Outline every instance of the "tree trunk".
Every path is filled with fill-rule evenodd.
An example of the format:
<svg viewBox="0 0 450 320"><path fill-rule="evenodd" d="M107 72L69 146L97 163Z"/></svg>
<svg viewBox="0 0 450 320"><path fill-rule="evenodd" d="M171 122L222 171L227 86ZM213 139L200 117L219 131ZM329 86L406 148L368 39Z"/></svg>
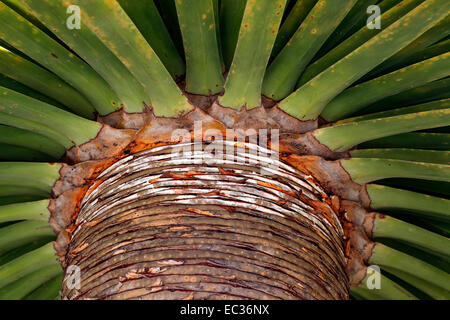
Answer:
<svg viewBox="0 0 450 320"><path fill-rule="evenodd" d="M83 199L64 263L66 271L69 266L78 266L81 277L81 285L71 289L64 281L62 298L74 299L348 299L348 280L344 270L343 233L333 202L314 179L276 158L276 153L251 143L239 144L232 142L217 141L213 144L187 143L182 145L158 147L124 158L104 171L90 188Z"/></svg>

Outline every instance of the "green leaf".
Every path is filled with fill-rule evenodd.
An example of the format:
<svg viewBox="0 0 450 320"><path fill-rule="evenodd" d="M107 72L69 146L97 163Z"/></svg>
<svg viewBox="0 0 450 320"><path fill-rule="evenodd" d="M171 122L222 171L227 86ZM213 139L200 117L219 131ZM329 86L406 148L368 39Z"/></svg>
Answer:
<svg viewBox="0 0 450 320"><path fill-rule="evenodd" d="M53 237L44 239L40 239L36 241L34 241L24 246L9 251L4 254L0 255L0 266L1 266L10 262L24 255L25 254L37 249L53 240L54 236Z"/></svg>
<svg viewBox="0 0 450 320"><path fill-rule="evenodd" d="M10 52L0 48L0 73L1 73L25 85L58 101L66 106L79 115L90 119L94 119L94 108L90 102L76 90L54 74L37 65Z"/></svg>
<svg viewBox="0 0 450 320"><path fill-rule="evenodd" d="M10 184L13 185L35 188L42 191L50 193L51 190L55 182L60 178L59 171L62 166L61 164L38 163L20 162L0 162L0 185Z"/></svg>
<svg viewBox="0 0 450 320"><path fill-rule="evenodd" d="M378 185L370 184L365 187L370 198L370 206L373 210L388 209L403 209L410 210L422 217L430 217L445 221L450 221L450 213L448 209L450 206L450 200L432 196L421 193Z"/></svg>
<svg viewBox="0 0 450 320"><path fill-rule="evenodd" d="M87 0L75 0L71 2L83 8L81 12L81 19L91 31L95 33L105 46L115 54L144 88L150 99L155 114L159 116L176 116L180 113L186 112L192 109L186 97L184 96L159 58L122 8L116 1L102 0L95 1ZM115 22L111 24L111 20ZM110 18L105 19L106 16Z"/></svg>
<svg viewBox="0 0 450 320"><path fill-rule="evenodd" d="M317 0L298 0L294 5L286 18L282 23L276 38L271 55L276 57L285 46L291 38L316 4Z"/></svg>
<svg viewBox="0 0 450 320"><path fill-rule="evenodd" d="M50 197L48 191L41 190L33 187L28 187L21 185L16 185L8 183L7 185L0 185L0 196L3 197L10 197L19 196L28 197L32 196L35 197L41 197L41 199Z"/></svg>
<svg viewBox="0 0 450 320"><path fill-rule="evenodd" d="M119 3L155 52L172 76L175 78L182 76L185 72L185 65L183 60L177 50L163 21L153 0L142 0L138 1L132 0L118 0ZM165 2L171 2L166 0L165 0Z"/></svg>
<svg viewBox="0 0 450 320"><path fill-rule="evenodd" d="M345 151L363 142L380 138L413 131L445 126L450 124L450 109L441 109L439 110L434 110L370 120L366 120L358 122L353 122L336 125L315 130L313 134L317 140L332 150L337 151Z"/></svg>
<svg viewBox="0 0 450 320"><path fill-rule="evenodd" d="M442 43L434 45L437 41L441 40L447 32L450 25L450 14L447 17L414 41L389 59L378 66L364 77L363 79L373 77L390 72L413 63L424 59L417 60L417 57L426 54L430 50L435 50L443 45L448 41L443 41Z"/></svg>
<svg viewBox="0 0 450 320"><path fill-rule="evenodd" d="M346 160L339 160L342 166L350 175L353 181L362 184L378 180L389 178L411 178L450 182L450 165L446 165L418 162L388 159L364 158L353 158Z"/></svg>
<svg viewBox="0 0 450 320"><path fill-rule="evenodd" d="M10 188L13 186L0 186L0 192L3 193L1 189L9 188L9 193L13 193L11 195L5 196L0 196L0 206L19 203L41 200L45 199L46 195L32 194L21 194L15 195L12 189ZM15 188L21 188L16 186L15 186Z"/></svg>
<svg viewBox="0 0 450 320"><path fill-rule="evenodd" d="M62 274L61 274L48 281L43 284L38 288L23 298L25 300L50 300L55 298L55 296L59 296L59 290L60 292L62 286L63 276Z"/></svg>
<svg viewBox="0 0 450 320"><path fill-rule="evenodd" d="M404 242L429 252L433 252L447 256L450 258L450 239L414 225L388 216L379 214L376 214L372 231L373 237L375 239L386 238Z"/></svg>
<svg viewBox="0 0 450 320"><path fill-rule="evenodd" d="M425 150L417 149L394 148L390 149L364 149L351 151L350 154L352 158L369 158L392 159L433 163L446 164L450 164L450 151L445 151Z"/></svg>
<svg viewBox="0 0 450 320"><path fill-rule="evenodd" d="M315 77L281 102L279 106L282 110L301 120L307 120L316 119L327 104L341 92L376 66L384 61L406 46L429 29L447 15L450 8L450 3L446 0L427 0L420 5L382 31L364 44Z"/></svg>
<svg viewBox="0 0 450 320"><path fill-rule="evenodd" d="M368 289L368 281L370 281L370 277L375 276L375 274L367 274L359 285L350 287L350 291L352 295L355 295L363 299L378 300L418 300L413 294L409 292L398 284L386 277L382 274L377 272L377 274L380 278L380 288Z"/></svg>
<svg viewBox="0 0 450 320"><path fill-rule="evenodd" d="M104 79L114 91L120 100L120 103L114 106L114 110L122 107L129 112L139 112L143 111L146 105L150 105L150 99L146 94L143 88L130 73L122 63L97 37L83 22L83 19L80 20L80 29L70 29L65 25L68 18L67 9L71 4L69 2L20 0L37 18L49 28L51 28L56 35L68 45Z"/></svg>
<svg viewBox="0 0 450 320"><path fill-rule="evenodd" d="M391 96L409 89L415 88L450 75L450 53L448 52L441 55L420 62L372 80L354 86L344 91L335 98L326 106L321 115L328 122L335 121L346 117L386 97Z"/></svg>
<svg viewBox="0 0 450 320"><path fill-rule="evenodd" d="M57 41L62 45L66 47L66 49L67 49L71 50L63 44L65 43L62 42L44 25L20 2L22 0L4 0L0 1L2 2L30 22L35 26L41 30L50 37L56 41Z"/></svg>
<svg viewBox="0 0 450 320"><path fill-rule="evenodd" d="M391 109L420 104L437 100L450 98L450 78L446 78L440 80L434 81L425 85L410 89L389 97L383 99L365 108L361 114L364 114L382 111Z"/></svg>
<svg viewBox="0 0 450 320"><path fill-rule="evenodd" d="M4 144L8 144L14 146L24 147L38 152L46 154L54 158L54 159L58 159L65 153L66 149L61 145L53 140L46 137L29 131L7 126L0 125L0 143Z"/></svg>
<svg viewBox="0 0 450 320"><path fill-rule="evenodd" d="M303 85L337 62L345 57L352 52L356 50L369 40L378 34L384 29L392 24L425 0L405 0L407 1L402 1L390 10L382 11L382 15L380 17L383 25L381 29L369 29L365 22L360 30L359 30L340 43L334 48L332 50L320 51L322 54L320 58L310 65L307 68L300 78L297 84L297 88ZM364 4L364 1L358 1L358 4L354 7L357 8L359 4ZM363 16L367 19L368 15L364 12ZM367 11L367 6L365 6L364 11ZM352 20L356 23L356 18ZM331 36L329 40L334 40Z"/></svg>
<svg viewBox="0 0 450 320"><path fill-rule="evenodd" d="M13 91L6 88L0 87L0 123L4 123L13 126L15 126L29 130L34 131L31 127L32 123L36 123L42 126L56 130L62 135L66 137L75 144L80 145L96 137L102 126L100 123L85 119L40 101L31 98ZM32 122L27 122L28 126L22 125L13 121L6 123L1 120L2 117L6 118L11 116L22 119L27 120ZM64 140L61 141L59 135L50 137L64 145ZM36 130L37 133L41 133L41 130Z"/></svg>
<svg viewBox="0 0 450 320"><path fill-rule="evenodd" d="M450 300L450 292L446 290L436 286L422 279L413 276L407 273L403 272L399 270L387 268L387 271L410 284L411 285L424 292L428 295L434 299L443 300Z"/></svg>
<svg viewBox="0 0 450 320"><path fill-rule="evenodd" d="M50 226L49 226L47 221L30 220L28 221L24 221L13 224L6 227L0 228L0 254L15 248L20 247L26 244L39 239L53 236L56 238L55 234Z"/></svg>
<svg viewBox="0 0 450 320"><path fill-rule="evenodd" d="M250 109L261 105L261 92L264 75L270 56L286 2L286 0L262 0L260 1L248 1L244 13L239 33L239 36L233 60L225 85L225 94L218 98L221 105L238 109L244 106Z"/></svg>
<svg viewBox="0 0 450 320"><path fill-rule="evenodd" d="M7 263L0 266L0 289L11 283L40 269L55 265L56 261L56 255L52 243L49 243L37 249L27 253Z"/></svg>
<svg viewBox="0 0 450 320"><path fill-rule="evenodd" d="M15 300L22 299L28 294L46 282L50 280L56 276L62 273L62 269L60 265L55 261L52 265L42 268L32 273L27 275L20 279L4 287L0 288L0 300Z"/></svg>
<svg viewBox="0 0 450 320"><path fill-rule="evenodd" d="M366 26L367 20L369 16L367 12L369 6L374 4L378 5L382 14L386 12L403 0L385 0L381 1L367 0L359 0L352 9L346 16L338 27L329 38L317 55L316 60L329 52L338 45ZM388 14L383 17L382 15L383 26L386 27L386 23L390 24L387 18Z"/></svg>
<svg viewBox="0 0 450 320"><path fill-rule="evenodd" d="M450 134L438 133L424 133L415 132L411 133L406 133L374 140L366 142L358 146L361 148L381 148L385 147L390 148L410 148L425 149L446 150L450 150Z"/></svg>
<svg viewBox="0 0 450 320"><path fill-rule="evenodd" d="M64 110L69 110L68 108L52 98L40 93L37 91L21 83L2 74L0 74L0 86L7 88L14 91L44 102L55 106Z"/></svg>
<svg viewBox="0 0 450 320"><path fill-rule="evenodd" d="M2 3L0 3L0 38L4 40L36 61L57 75L85 96L92 104L99 113L106 114L111 112L118 108L118 98L107 83L87 64L36 27Z"/></svg>
<svg viewBox="0 0 450 320"><path fill-rule="evenodd" d="M427 103L414 105L413 106L398 108L390 110L378 112L350 118L348 118L335 122L334 125L337 125L350 122L359 122L361 121L382 118L399 115L416 113L426 111L445 109L450 108L450 99L442 99L440 100L432 101Z"/></svg>
<svg viewBox="0 0 450 320"><path fill-rule="evenodd" d="M182 33L187 65L186 78L186 91L190 93L203 95L207 96L221 92L223 87L224 81L222 74L222 67L218 44L215 19L215 14L212 0L184 0L176 2L177 13Z"/></svg>
<svg viewBox="0 0 450 320"><path fill-rule="evenodd" d="M225 65L228 70L232 63L235 50L237 42L239 36L239 32L247 0L228 0L226 1L221 1L220 14L220 21L221 37L222 51Z"/></svg>
<svg viewBox="0 0 450 320"><path fill-rule="evenodd" d="M0 143L0 160L5 161L13 161L36 162L51 162L56 160L55 158L37 151L23 147L19 146L4 144Z"/></svg>
<svg viewBox="0 0 450 320"><path fill-rule="evenodd" d="M397 270L431 283L432 284L445 290L450 291L450 275L444 271L437 268L425 262L397 250L391 248L380 243L376 243L375 247L373 248L371 257L369 259L369 263L378 265L389 270Z"/></svg>
<svg viewBox="0 0 450 320"><path fill-rule="evenodd" d="M266 96L278 101L286 97L294 90L296 82L301 74L325 41L356 2L356 0L343 0L339 1L319 1L310 12L308 16L268 68L263 82L262 93Z"/></svg>

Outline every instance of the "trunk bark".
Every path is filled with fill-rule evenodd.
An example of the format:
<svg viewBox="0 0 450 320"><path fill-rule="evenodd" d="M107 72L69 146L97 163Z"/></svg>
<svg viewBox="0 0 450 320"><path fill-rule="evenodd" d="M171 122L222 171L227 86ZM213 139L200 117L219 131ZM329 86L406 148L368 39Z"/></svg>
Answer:
<svg viewBox="0 0 450 320"><path fill-rule="evenodd" d="M158 147L124 158L104 171L90 188L82 202L65 261L65 267L74 266L79 267L81 279L79 289L63 284L62 297L68 299L348 299L348 281L345 271L345 260L343 250L343 232L337 215L332 208L331 201L315 180L289 165L277 159L277 153L251 143L217 141L211 144L193 143Z"/></svg>

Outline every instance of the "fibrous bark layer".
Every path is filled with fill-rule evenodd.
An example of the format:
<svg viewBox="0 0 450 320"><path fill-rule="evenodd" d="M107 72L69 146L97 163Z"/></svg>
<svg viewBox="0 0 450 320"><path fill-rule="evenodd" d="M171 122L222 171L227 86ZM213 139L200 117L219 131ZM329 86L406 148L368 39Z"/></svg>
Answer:
<svg viewBox="0 0 450 320"><path fill-rule="evenodd" d="M121 127L129 129L114 129L105 124L96 139L68 151L66 159L75 165L62 167L60 180L54 185L50 223L59 236L55 246L65 271L70 266L77 266L81 272L81 286L77 289L63 285L62 296L69 299L282 299L345 299L349 298L344 245L345 234L340 221L340 198L362 202L365 194L363 187L354 183L335 159L345 156L331 151L316 141L309 133L292 132L281 110L260 108L236 111L216 105L210 108L209 115L197 108L178 119L159 118L150 114L122 117ZM104 121L117 122L118 115ZM146 123L140 128L133 127L138 122ZM307 122L306 132L312 124Z"/></svg>
<svg viewBox="0 0 450 320"><path fill-rule="evenodd" d="M63 288L63 297L74 299L80 298L113 299L174 299L222 298L227 299L348 299L348 292L342 241L343 231L330 199L312 177L277 159L277 153L251 143L238 143L231 141L216 141L210 144L188 143L156 147L124 158L102 172L84 197L69 244L65 264L78 266L81 270L82 280L80 290Z"/></svg>

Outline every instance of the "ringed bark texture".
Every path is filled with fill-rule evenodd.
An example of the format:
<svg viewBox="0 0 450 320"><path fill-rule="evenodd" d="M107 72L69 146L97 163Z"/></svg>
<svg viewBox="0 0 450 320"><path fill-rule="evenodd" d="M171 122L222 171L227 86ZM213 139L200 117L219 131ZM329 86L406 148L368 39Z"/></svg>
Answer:
<svg viewBox="0 0 450 320"><path fill-rule="evenodd" d="M199 142L160 146L128 156L106 169L90 188L83 199L66 257L65 266L76 265L81 269L81 289L69 289L63 284L62 297L68 299L348 299L348 281L345 271L345 259L343 249L343 230L329 198L315 180L277 158L277 153L252 143L238 143L231 141L216 141L209 144Z"/></svg>

